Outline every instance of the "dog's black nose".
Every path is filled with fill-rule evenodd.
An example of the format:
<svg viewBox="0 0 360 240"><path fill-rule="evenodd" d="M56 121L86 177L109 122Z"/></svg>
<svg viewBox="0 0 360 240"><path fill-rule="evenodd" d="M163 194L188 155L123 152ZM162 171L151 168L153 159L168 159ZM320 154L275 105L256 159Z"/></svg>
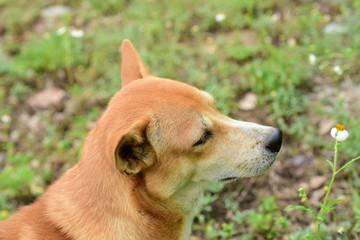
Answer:
<svg viewBox="0 0 360 240"><path fill-rule="evenodd" d="M282 131L279 129L275 129L274 133L271 134L268 141L267 145L265 146L270 152L275 153L279 152L280 149L282 144Z"/></svg>

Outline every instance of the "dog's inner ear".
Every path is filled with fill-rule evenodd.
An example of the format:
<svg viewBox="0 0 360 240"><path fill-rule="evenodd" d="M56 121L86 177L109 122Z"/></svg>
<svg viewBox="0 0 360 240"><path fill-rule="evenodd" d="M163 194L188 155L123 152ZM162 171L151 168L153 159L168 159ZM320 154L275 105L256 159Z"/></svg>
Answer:
<svg viewBox="0 0 360 240"><path fill-rule="evenodd" d="M138 53L132 43L128 40L124 40L121 47L122 55L121 71L122 83L123 86L135 80L141 79L152 75L150 73L147 69L143 63Z"/></svg>
<svg viewBox="0 0 360 240"><path fill-rule="evenodd" d="M140 172L140 171L149 167L155 162L155 153L151 145L146 136L146 127L141 126L142 122L136 123L134 127L126 134L122 136L116 148L115 153L116 166L119 171L123 174L127 176L131 176L136 174Z"/></svg>

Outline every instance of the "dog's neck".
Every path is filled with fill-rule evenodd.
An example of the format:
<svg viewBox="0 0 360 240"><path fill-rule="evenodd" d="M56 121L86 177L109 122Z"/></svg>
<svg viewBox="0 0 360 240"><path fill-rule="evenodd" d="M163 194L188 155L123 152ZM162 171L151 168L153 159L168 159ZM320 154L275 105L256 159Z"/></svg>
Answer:
<svg viewBox="0 0 360 240"><path fill-rule="evenodd" d="M137 203L137 209L141 209L146 212L147 215L151 216L154 220L158 220L166 229L175 228L174 230L179 232L179 236L175 238L174 236L168 239L188 240L190 237L192 224L194 217L199 211L201 206L204 190L206 183L197 183L185 184L172 194L165 199L157 197L155 193L150 193L146 188L146 184L143 176L140 173L136 178L133 194L137 200L140 199L143 201ZM160 231L158 227L156 231Z"/></svg>
<svg viewBox="0 0 360 240"><path fill-rule="evenodd" d="M90 240L95 239L142 240L166 240L171 239L182 240L189 239L193 218L200 205L203 189L200 185L179 191L174 198L166 201L152 196L141 181L141 175L134 181L120 174L115 167L103 163L104 150L100 148L91 148L85 145L84 155L81 161L64 175L62 180L51 186L46 194L53 197L48 197L49 201L45 203L49 217L57 226L67 232L73 233L73 238ZM101 226L107 226L106 229L100 229Z"/></svg>
<svg viewBox="0 0 360 240"><path fill-rule="evenodd" d="M192 227L193 220L195 215L199 213L201 207L202 201L204 194L204 188L205 184L203 183L199 183L197 184L191 184L191 187L186 187L180 191L178 193L174 198L176 202L180 205L185 213L185 218L183 238L184 240L188 240L190 236Z"/></svg>

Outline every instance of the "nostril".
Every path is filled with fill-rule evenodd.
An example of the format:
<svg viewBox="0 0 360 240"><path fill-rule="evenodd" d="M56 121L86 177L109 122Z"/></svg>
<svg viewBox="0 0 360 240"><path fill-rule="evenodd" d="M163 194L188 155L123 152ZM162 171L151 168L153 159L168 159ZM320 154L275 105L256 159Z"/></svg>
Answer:
<svg viewBox="0 0 360 240"><path fill-rule="evenodd" d="M274 133L270 136L267 144L266 147L270 152L275 153L279 152L280 149L282 144L282 131L280 129L276 129Z"/></svg>

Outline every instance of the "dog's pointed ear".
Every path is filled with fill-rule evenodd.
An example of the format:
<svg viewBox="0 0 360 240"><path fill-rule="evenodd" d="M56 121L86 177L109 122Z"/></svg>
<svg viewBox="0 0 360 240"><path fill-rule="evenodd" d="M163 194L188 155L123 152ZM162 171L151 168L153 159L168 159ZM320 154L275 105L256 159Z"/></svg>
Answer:
<svg viewBox="0 0 360 240"><path fill-rule="evenodd" d="M141 119L131 125L129 129L120 133L121 134L116 134L114 139L117 143L114 154L115 154L115 160L116 168L123 174L127 176L131 176L137 174L142 170L147 168L153 165L156 159L156 155L154 150L147 137L147 128L149 124L149 119Z"/></svg>
<svg viewBox="0 0 360 240"><path fill-rule="evenodd" d="M133 81L139 79L151 76L151 74L145 66L142 61L137 51L133 45L130 41L126 39L126 40L123 41L121 49L122 54L121 73L122 82L122 86L124 86Z"/></svg>

